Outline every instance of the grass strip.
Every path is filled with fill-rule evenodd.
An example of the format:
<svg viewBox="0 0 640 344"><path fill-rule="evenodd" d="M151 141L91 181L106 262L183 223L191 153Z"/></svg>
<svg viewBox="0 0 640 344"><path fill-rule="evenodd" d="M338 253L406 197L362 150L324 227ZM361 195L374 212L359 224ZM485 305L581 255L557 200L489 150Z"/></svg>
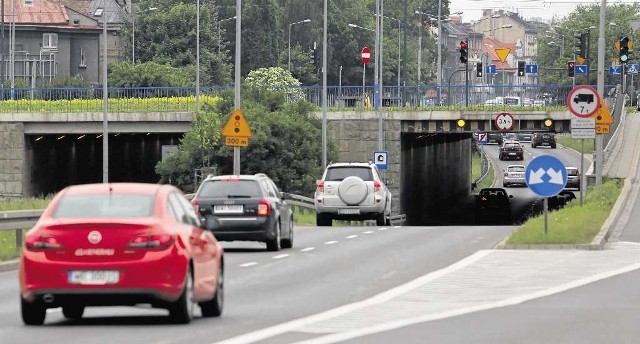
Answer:
<svg viewBox="0 0 640 344"><path fill-rule="evenodd" d="M564 146L575 150L581 153L582 142L583 140L579 139L572 139L570 135L564 136L566 135L557 135L556 138L559 144ZM584 149L584 154L593 154L594 148L594 139L584 139Z"/></svg>

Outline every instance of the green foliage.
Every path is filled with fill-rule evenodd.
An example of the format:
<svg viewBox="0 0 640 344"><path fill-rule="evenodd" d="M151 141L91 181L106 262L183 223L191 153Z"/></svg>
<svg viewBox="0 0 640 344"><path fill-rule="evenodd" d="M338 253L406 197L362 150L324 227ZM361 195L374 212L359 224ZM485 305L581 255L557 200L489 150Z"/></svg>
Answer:
<svg viewBox="0 0 640 344"><path fill-rule="evenodd" d="M122 62L118 63L113 63L109 65L109 86L122 87L140 87L163 86L172 86L179 87L190 86L192 83L192 74L184 68L173 67L168 64L159 64L155 62L148 62L132 64L129 62Z"/></svg>
<svg viewBox="0 0 640 344"><path fill-rule="evenodd" d="M282 48L284 40L284 29L285 25L282 24L282 9L279 5L276 0L252 0L243 2L243 17L252 19L243 21L242 36L242 50L243 48L241 67L243 76L259 68L276 66L278 62L278 56Z"/></svg>
<svg viewBox="0 0 640 344"><path fill-rule="evenodd" d="M295 78L286 70L280 67L271 67L269 68L260 68L250 72L245 79L245 83L248 87L261 88L268 88L279 93L283 93L289 101L296 101L304 99L304 92L298 88L292 88L292 86L301 86L300 81Z"/></svg>
<svg viewBox="0 0 640 344"><path fill-rule="evenodd" d="M594 151L594 139L583 139L585 140L577 139L573 139L568 135L558 135L556 136L558 143L564 146L575 150L579 152L582 150L582 141L584 141L584 154L592 154Z"/></svg>
<svg viewBox="0 0 640 344"><path fill-rule="evenodd" d="M43 87L65 88L63 87L88 87L92 85L85 80L81 75L74 75L76 76L59 77L49 82L49 81L45 82Z"/></svg>

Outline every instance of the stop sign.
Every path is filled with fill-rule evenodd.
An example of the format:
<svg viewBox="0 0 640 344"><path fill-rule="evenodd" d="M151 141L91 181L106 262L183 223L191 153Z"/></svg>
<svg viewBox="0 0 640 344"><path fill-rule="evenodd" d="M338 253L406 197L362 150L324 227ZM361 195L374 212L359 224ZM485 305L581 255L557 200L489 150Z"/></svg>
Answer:
<svg viewBox="0 0 640 344"><path fill-rule="evenodd" d="M368 64L370 61L370 49L366 46L364 47L363 48L361 54L361 60L363 64Z"/></svg>

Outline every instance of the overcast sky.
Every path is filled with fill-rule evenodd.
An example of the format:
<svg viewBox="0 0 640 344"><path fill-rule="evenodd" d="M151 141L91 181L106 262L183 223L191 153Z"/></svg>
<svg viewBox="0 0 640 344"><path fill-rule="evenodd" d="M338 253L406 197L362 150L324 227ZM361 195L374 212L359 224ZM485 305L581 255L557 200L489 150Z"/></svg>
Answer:
<svg viewBox="0 0 640 344"><path fill-rule="evenodd" d="M450 0L450 12L453 13L458 11L462 11L463 22L467 22L480 19L482 9L502 9L518 13L525 19L540 18L550 20L554 16L563 17L573 11L578 4L599 4L601 0L511 0L507 1L503 0ZM615 1L608 0L608 4Z"/></svg>

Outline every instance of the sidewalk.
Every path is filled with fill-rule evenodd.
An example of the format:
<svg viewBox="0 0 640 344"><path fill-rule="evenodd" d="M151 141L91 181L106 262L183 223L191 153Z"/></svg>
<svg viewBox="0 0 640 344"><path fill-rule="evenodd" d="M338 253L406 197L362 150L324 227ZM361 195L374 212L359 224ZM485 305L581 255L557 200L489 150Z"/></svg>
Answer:
<svg viewBox="0 0 640 344"><path fill-rule="evenodd" d="M624 122L621 128L623 130L620 142L617 142L611 157L606 161L603 171L603 175L613 178L629 178L633 165L640 153L640 114L636 113L631 113L624 116Z"/></svg>

